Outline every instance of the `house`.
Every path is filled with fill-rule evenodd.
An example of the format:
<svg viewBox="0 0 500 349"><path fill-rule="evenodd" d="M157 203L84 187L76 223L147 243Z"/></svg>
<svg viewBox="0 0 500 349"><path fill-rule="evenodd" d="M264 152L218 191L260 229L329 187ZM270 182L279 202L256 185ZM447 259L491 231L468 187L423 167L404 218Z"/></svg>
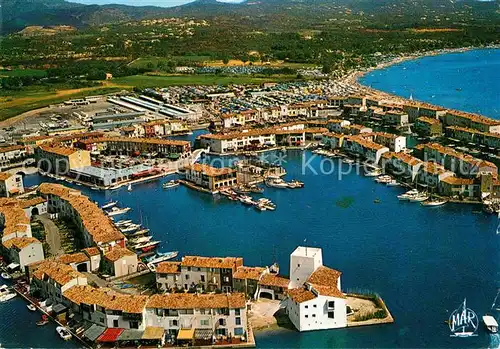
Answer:
<svg viewBox="0 0 500 349"><path fill-rule="evenodd" d="M55 145L41 145L35 149L35 157L38 168L45 172L66 175L73 169L77 169L91 165L90 152L84 150L80 150L72 148Z"/></svg>
<svg viewBox="0 0 500 349"><path fill-rule="evenodd" d="M0 168L2 167L9 166L10 164L18 162L22 160L26 155L26 150L24 146L20 145L11 145L13 146L0 147Z"/></svg>
<svg viewBox="0 0 500 349"><path fill-rule="evenodd" d="M390 110L388 111L383 113L382 118L383 124L388 125L396 127L408 125L409 121L409 118L407 113L396 110Z"/></svg>
<svg viewBox="0 0 500 349"><path fill-rule="evenodd" d="M423 116L416 119L414 126L415 132L422 136L432 137L441 136L443 131L442 128L442 123L437 119Z"/></svg>
<svg viewBox="0 0 500 349"><path fill-rule="evenodd" d="M374 164L378 164L381 158L382 154L389 151L389 148L388 148L359 136L352 136L345 139L343 143L343 149L347 152L352 154L357 155L369 161Z"/></svg>
<svg viewBox="0 0 500 349"><path fill-rule="evenodd" d="M417 176L417 184L424 187L432 189L437 189L440 182L448 177L453 177L456 175L452 172L446 170L443 166L438 163L431 161L426 161L422 163Z"/></svg>
<svg viewBox="0 0 500 349"><path fill-rule="evenodd" d="M65 254L57 256L55 260L61 263L66 264L72 267L74 271L85 272L94 272L98 270L100 266L101 257L98 249L94 247L92 248L88 248L76 253L70 254Z"/></svg>
<svg viewBox="0 0 500 349"><path fill-rule="evenodd" d="M220 188L234 186L238 185L237 172L235 169L227 168L216 168L203 164L195 163L195 164L187 166L185 170L185 176L186 180L191 182L208 190L213 193L218 192Z"/></svg>
<svg viewBox="0 0 500 349"><path fill-rule="evenodd" d="M125 275L133 274L137 272L138 262L137 254L129 250L129 249L118 246L115 246L109 251L104 255L102 269L104 273L118 277L127 276Z"/></svg>
<svg viewBox="0 0 500 349"><path fill-rule="evenodd" d="M347 126L351 125L351 122L347 120L337 119L329 119L327 123L327 127L329 131L339 134L343 132L343 130L347 128Z"/></svg>
<svg viewBox="0 0 500 349"><path fill-rule="evenodd" d="M445 115L442 117L442 121L445 126L457 126L475 129L482 132L495 133L500 133L500 121L493 119L485 117L481 115L454 110L447 110Z"/></svg>
<svg viewBox="0 0 500 349"><path fill-rule="evenodd" d="M406 137L390 133L382 132L376 132L372 133L363 133L358 135L363 138L381 145L389 148L390 151L395 152L403 152L406 148Z"/></svg>
<svg viewBox="0 0 500 349"><path fill-rule="evenodd" d="M155 273L156 273L156 282L158 290L165 291L173 290L182 288L181 279L181 273L180 262L162 262L157 265Z"/></svg>
<svg viewBox="0 0 500 349"><path fill-rule="evenodd" d="M264 273L258 282L257 296L256 297L257 299L262 298L266 298L274 300L283 300L286 296L286 291L288 288L290 280L284 277L277 275L273 273Z"/></svg>
<svg viewBox="0 0 500 349"><path fill-rule="evenodd" d="M328 132L323 133L323 138L322 142L326 148L333 149L338 149L342 148L343 143L345 135L341 134L334 133Z"/></svg>
<svg viewBox="0 0 500 349"><path fill-rule="evenodd" d="M387 152L383 154L382 163L382 167L386 169L387 172L391 173L399 178L404 179L410 183L414 182L418 174L419 170L423 163L423 161L409 154L402 152L397 153L393 152Z"/></svg>
<svg viewBox="0 0 500 349"><path fill-rule="evenodd" d="M468 178L458 178L453 176L449 176L441 180L438 186L438 192L442 195L450 197L454 197L459 196L473 198L471 197L480 198L480 183L474 179Z"/></svg>
<svg viewBox="0 0 500 349"><path fill-rule="evenodd" d="M12 263L18 264L21 270L24 271L25 267L29 264L38 262L44 260L44 254L42 244L39 240L33 237L16 237L3 242L2 242L4 254L9 262Z"/></svg>
<svg viewBox="0 0 500 349"><path fill-rule="evenodd" d="M12 174L7 172L0 172L0 197L9 197L20 194L24 193L24 189L23 180L21 175Z"/></svg>
<svg viewBox="0 0 500 349"><path fill-rule="evenodd" d="M264 274L269 273L269 271L267 268L259 267L255 267L239 266L233 276L233 290L236 292L241 292L245 294L250 298L255 299L258 297L257 292L259 288L258 284Z"/></svg>
<svg viewBox="0 0 500 349"><path fill-rule="evenodd" d="M325 329L341 328L347 326L347 315L346 298L341 289L341 272L324 266L322 262L322 249L300 246L290 255L290 276L291 282L287 291L286 306L285 310L288 316L298 331L307 331Z"/></svg>

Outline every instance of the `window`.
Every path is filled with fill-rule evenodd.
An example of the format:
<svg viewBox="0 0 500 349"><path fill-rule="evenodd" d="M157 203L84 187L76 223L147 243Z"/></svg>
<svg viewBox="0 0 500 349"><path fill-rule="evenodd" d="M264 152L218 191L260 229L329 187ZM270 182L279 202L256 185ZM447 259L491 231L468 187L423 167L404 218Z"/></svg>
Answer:
<svg viewBox="0 0 500 349"><path fill-rule="evenodd" d="M201 268L197 268L198 273L200 270L201 272Z"/></svg>
<svg viewBox="0 0 500 349"><path fill-rule="evenodd" d="M113 327L117 328L119 326L118 321L119 320L113 320Z"/></svg>
<svg viewBox="0 0 500 349"><path fill-rule="evenodd" d="M305 305L305 309L308 309L308 305Z"/></svg>
<svg viewBox="0 0 500 349"><path fill-rule="evenodd" d="M130 329L138 329L139 327L139 325L137 321L130 321L129 323Z"/></svg>
<svg viewBox="0 0 500 349"><path fill-rule="evenodd" d="M241 318L240 317L236 317L235 320L235 324L237 325L241 325Z"/></svg>
<svg viewBox="0 0 500 349"><path fill-rule="evenodd" d="M314 314L312 314L312 317L315 318L317 316Z"/></svg>
<svg viewBox="0 0 500 349"><path fill-rule="evenodd" d="M299 264L301 263L297 264L298 269L301 265Z"/></svg>
<svg viewBox="0 0 500 349"><path fill-rule="evenodd" d="M178 326L178 320L170 320L169 322L170 326Z"/></svg>
<svg viewBox="0 0 500 349"><path fill-rule="evenodd" d="M308 318L308 315L305 315L305 318Z"/></svg>
<svg viewBox="0 0 500 349"><path fill-rule="evenodd" d="M190 271L191 271L191 267L187 267L187 270Z"/></svg>
<svg viewBox="0 0 500 349"><path fill-rule="evenodd" d="M243 335L244 331L243 333L243 328L239 327L241 328L235 328L234 331L234 335Z"/></svg>
<svg viewBox="0 0 500 349"><path fill-rule="evenodd" d="M229 277L227 276L224 277L224 282L229 282Z"/></svg>
<svg viewBox="0 0 500 349"><path fill-rule="evenodd" d="M201 282L205 282L205 277L206 276L202 275L200 277Z"/></svg>
<svg viewBox="0 0 500 349"><path fill-rule="evenodd" d="M240 309L235 309L235 314L236 316L240 316L240 311L241 313Z"/></svg>
<svg viewBox="0 0 500 349"><path fill-rule="evenodd" d="M329 311L328 314L328 318L329 318L333 319L334 317L334 312L333 311Z"/></svg>
<svg viewBox="0 0 500 349"><path fill-rule="evenodd" d="M329 301L328 303L328 307L334 309L335 307L335 302L333 301Z"/></svg>
<svg viewBox="0 0 500 349"><path fill-rule="evenodd" d="M223 319L219 319L219 325L224 326L225 324L225 320Z"/></svg>
<svg viewBox="0 0 500 349"><path fill-rule="evenodd" d="M185 275L185 279L188 280L189 280L189 275Z"/></svg>
<svg viewBox="0 0 500 349"><path fill-rule="evenodd" d="M209 320L207 319L204 319L200 320L200 326L209 326Z"/></svg>

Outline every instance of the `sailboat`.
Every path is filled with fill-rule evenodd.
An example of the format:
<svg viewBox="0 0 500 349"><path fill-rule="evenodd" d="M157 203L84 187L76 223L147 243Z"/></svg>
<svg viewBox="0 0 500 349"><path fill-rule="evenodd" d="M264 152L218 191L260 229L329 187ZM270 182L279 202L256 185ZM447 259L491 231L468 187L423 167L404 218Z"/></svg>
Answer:
<svg viewBox="0 0 500 349"><path fill-rule="evenodd" d="M132 186L129 182L127 190L130 192L132 191Z"/></svg>

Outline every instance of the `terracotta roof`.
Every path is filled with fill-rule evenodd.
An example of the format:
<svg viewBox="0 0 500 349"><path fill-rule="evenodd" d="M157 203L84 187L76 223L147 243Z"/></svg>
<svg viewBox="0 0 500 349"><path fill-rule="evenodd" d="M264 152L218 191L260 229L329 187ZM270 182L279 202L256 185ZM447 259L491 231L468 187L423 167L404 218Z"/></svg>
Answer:
<svg viewBox="0 0 500 349"><path fill-rule="evenodd" d="M13 174L6 172L0 172L0 180L3 181L7 180L8 179L13 176Z"/></svg>
<svg viewBox="0 0 500 349"><path fill-rule="evenodd" d="M179 293L175 293L173 294L158 294L151 296L147 304L146 308L177 309L196 309L203 308L207 309L222 308L246 308L246 299L244 293L216 294L201 294Z"/></svg>
<svg viewBox="0 0 500 349"><path fill-rule="evenodd" d="M402 152L397 153L391 152L387 152L383 154L384 159L385 158L389 158L388 159L394 158L406 164L411 166L415 166L421 163L423 163L423 161L409 154Z"/></svg>
<svg viewBox="0 0 500 349"><path fill-rule="evenodd" d="M422 117L424 116L417 118L418 121L423 122L429 124L440 124L441 122L437 119L432 118L428 117Z"/></svg>
<svg viewBox="0 0 500 349"><path fill-rule="evenodd" d="M243 258L239 257L209 257L189 256L185 256L182 258L181 267L197 267L212 268L216 268L233 269L233 273L238 267L243 265Z"/></svg>
<svg viewBox="0 0 500 349"><path fill-rule="evenodd" d="M91 248L86 248L82 250L88 255L91 256L95 256L100 255L100 252L98 248L94 247L89 247Z"/></svg>
<svg viewBox="0 0 500 349"><path fill-rule="evenodd" d="M47 260L41 263L40 263L37 269L33 274L34 277L40 280L43 280L45 275L60 285L64 285L74 279L79 278L85 278L85 276L79 272L73 270L71 266L55 261Z"/></svg>
<svg viewBox="0 0 500 349"><path fill-rule="evenodd" d="M0 147L0 153L4 153L19 150L23 150L25 149L24 146L18 145L12 145L14 146Z"/></svg>
<svg viewBox="0 0 500 349"><path fill-rule="evenodd" d="M260 280L260 279L262 275L266 270L265 268L259 267L251 267L242 266L238 267L236 272L233 274L233 278L238 279L245 279Z"/></svg>
<svg viewBox="0 0 500 349"><path fill-rule="evenodd" d="M441 165L435 162L423 162L423 164L421 168L424 172L435 175L439 175L444 173L448 171Z"/></svg>
<svg viewBox="0 0 500 349"><path fill-rule="evenodd" d="M470 155L463 153L459 152L452 148L443 146L437 143L429 143L422 145L425 152L431 151L435 151L437 153L453 157L461 161L466 162L470 164L479 168L481 166L487 166L492 167L497 173L497 166L491 162L476 158Z"/></svg>
<svg viewBox="0 0 500 349"><path fill-rule="evenodd" d="M39 243L41 242L37 239L33 237L16 237L3 242L3 246L8 249L13 248L20 250L28 246L33 243Z"/></svg>
<svg viewBox="0 0 500 349"><path fill-rule="evenodd" d="M157 265L156 269L156 273L163 274L175 274L180 273L180 267L181 263L179 262L162 262Z"/></svg>
<svg viewBox="0 0 500 349"><path fill-rule="evenodd" d="M80 192L58 184L42 183L37 190L43 195L54 195L69 203L78 214L86 229L97 244L123 240L124 236L115 226L112 222L99 207Z"/></svg>
<svg viewBox="0 0 500 349"><path fill-rule="evenodd" d="M274 274L268 273L264 274L258 283L259 285L268 286L272 286L284 288L288 288L288 287L290 280L280 276Z"/></svg>
<svg viewBox="0 0 500 349"><path fill-rule="evenodd" d="M24 143L35 142L45 140L50 141L54 138L52 136L40 135L41 136L36 136L26 137L18 140L17 142L20 143Z"/></svg>
<svg viewBox="0 0 500 349"><path fill-rule="evenodd" d="M9 198L0 198L0 213L4 218L3 237L15 233L25 234L28 232L28 228L30 224L30 219L26 215L24 211L20 206L18 200Z"/></svg>
<svg viewBox="0 0 500 349"><path fill-rule="evenodd" d="M470 185L474 184L474 179L470 179L454 177L455 176L450 176L441 180L441 182L444 182L451 185Z"/></svg>
<svg viewBox="0 0 500 349"><path fill-rule="evenodd" d="M191 170L196 172L200 172L210 177L214 177L226 174L230 174L236 172L236 170L235 169L227 168L217 168L213 167L203 164L195 163L195 164L187 166L186 168L187 170Z"/></svg>
<svg viewBox="0 0 500 349"><path fill-rule="evenodd" d="M311 274L307 280L307 283L311 284L318 293L322 295L343 298L345 298L345 296L337 287L341 272L324 266L320 266Z"/></svg>
<svg viewBox="0 0 500 349"><path fill-rule="evenodd" d="M64 254L56 257L56 260L61 263L67 264L76 263L80 263L84 262L89 261L89 257L84 253L83 252L79 252L79 253L68 254Z"/></svg>
<svg viewBox="0 0 500 349"><path fill-rule="evenodd" d="M148 301L148 296L121 294L106 288L96 288L88 285L86 286L74 286L63 293L64 297L76 304L85 304L90 305L94 304L105 308L105 309L122 311L126 313L136 313L134 314L142 313Z"/></svg>
<svg viewBox="0 0 500 349"><path fill-rule="evenodd" d="M500 121L498 120L492 119L478 114L470 113L465 112L456 110L448 110L446 114L461 117L469 120L476 123L483 124L489 126L493 126L500 125Z"/></svg>
<svg viewBox="0 0 500 349"><path fill-rule="evenodd" d="M316 296L309 290L305 288L297 288L293 289L287 290L287 293L290 298L296 302L299 303L305 302L316 298Z"/></svg>
<svg viewBox="0 0 500 349"><path fill-rule="evenodd" d="M50 153L56 154L62 156L69 156L79 151L79 150L73 148L65 147L54 145L40 145L39 148L40 149L45 152Z"/></svg>
<svg viewBox="0 0 500 349"><path fill-rule="evenodd" d="M27 200L20 200L19 204L22 209L23 207L23 209L38 205L39 204L45 203L47 200L41 197L34 197L34 198Z"/></svg>
<svg viewBox="0 0 500 349"><path fill-rule="evenodd" d="M112 250L104 255L104 258L110 261L114 262L124 257L129 256L135 256L136 254L128 249L117 246L115 246Z"/></svg>
<svg viewBox="0 0 500 349"><path fill-rule="evenodd" d="M157 145L180 146L186 146L190 144L188 141L174 140L169 139L147 138L125 137L100 137L102 138L97 138L86 140L81 141L81 143L88 144L113 142L118 143L132 143L151 144Z"/></svg>

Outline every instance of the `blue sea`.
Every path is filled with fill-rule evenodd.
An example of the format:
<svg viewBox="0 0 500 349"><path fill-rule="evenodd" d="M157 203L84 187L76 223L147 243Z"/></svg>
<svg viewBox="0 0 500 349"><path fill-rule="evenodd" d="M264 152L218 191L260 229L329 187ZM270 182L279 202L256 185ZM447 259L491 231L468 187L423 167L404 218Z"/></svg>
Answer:
<svg viewBox="0 0 500 349"><path fill-rule="evenodd" d="M457 204L428 208L412 203L398 201L396 196L404 189L383 186L349 168L346 164L332 163L307 151L288 151L284 156L277 153L268 153L268 160L280 161L288 173L285 179L299 179L305 183L305 189L291 190L266 188L263 195L278 204L275 212L262 212L225 199L197 192L181 186L170 190L162 190L161 183L176 177L172 176L159 181L135 185L130 193L124 188L114 192L97 192L78 187L101 204L115 198L123 206L132 207L128 217L143 222L162 243L161 251L179 250L182 254L229 256L242 256L246 266L267 265L278 262L284 274L288 274L289 254L299 245L322 247L324 263L343 272L342 285L344 291L375 292L381 295L395 319L395 324L305 333L283 330L258 333L256 339L258 348L364 348L368 347L391 348L472 348L499 347L499 337L490 335L480 325L477 338L452 338L446 320L466 297L468 306L480 316L490 312L498 318L499 314L491 309L500 284L500 242L497 233L498 220L495 216L483 214L479 207ZM57 337L53 325L40 329L33 325L39 317L27 311L22 301L18 299L0 306L0 314L4 315L0 325L0 342L3 347L40 347L47 348L78 347L77 343L64 343ZM25 177L26 186L40 183L40 176ZM220 166L235 159L224 158ZM192 140L199 132L186 138ZM210 162L215 159L208 157L204 161Z"/></svg>
<svg viewBox="0 0 500 349"><path fill-rule="evenodd" d="M500 49L479 49L460 53L454 53L425 57L391 66L385 69L372 71L364 76L359 80L362 84L407 98L411 96L415 99L447 107L482 114L494 118L500 118Z"/></svg>

